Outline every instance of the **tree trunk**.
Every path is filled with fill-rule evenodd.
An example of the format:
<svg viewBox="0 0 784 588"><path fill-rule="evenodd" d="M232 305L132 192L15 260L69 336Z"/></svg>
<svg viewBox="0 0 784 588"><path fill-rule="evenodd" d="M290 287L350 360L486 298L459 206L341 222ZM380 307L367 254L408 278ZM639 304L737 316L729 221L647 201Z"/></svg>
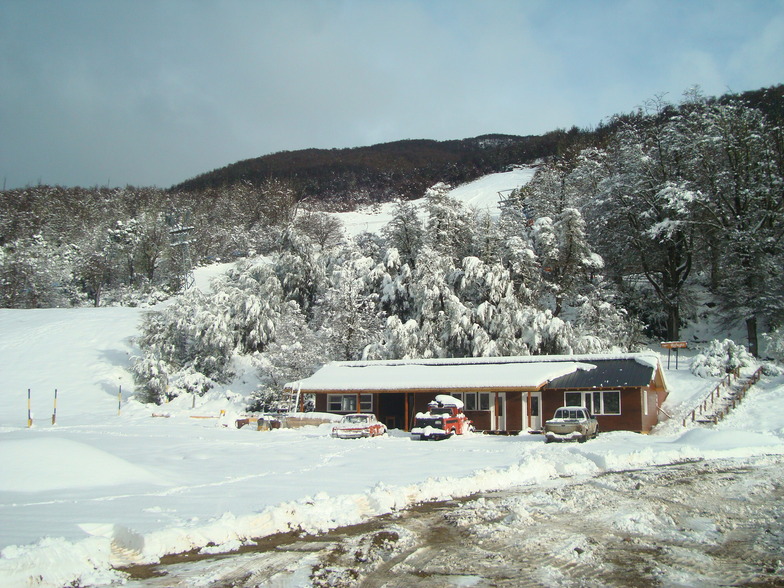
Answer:
<svg viewBox="0 0 784 588"><path fill-rule="evenodd" d="M679 340L680 314L678 304L668 306L667 333L668 341L675 341Z"/></svg>
<svg viewBox="0 0 784 588"><path fill-rule="evenodd" d="M747 335L748 339L749 351L754 357L758 357L758 349L757 326L757 320L756 316L752 315L746 319Z"/></svg>
<svg viewBox="0 0 784 588"><path fill-rule="evenodd" d="M555 307L553 313L553 317L558 317L560 314L562 310L563 300L563 296L561 295L556 295L555 298Z"/></svg>

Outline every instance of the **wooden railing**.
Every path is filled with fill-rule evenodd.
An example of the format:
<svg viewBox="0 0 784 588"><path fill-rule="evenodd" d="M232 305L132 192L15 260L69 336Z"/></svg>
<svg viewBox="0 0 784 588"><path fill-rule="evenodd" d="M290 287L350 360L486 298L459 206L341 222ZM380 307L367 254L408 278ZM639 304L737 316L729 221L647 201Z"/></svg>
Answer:
<svg viewBox="0 0 784 588"><path fill-rule="evenodd" d="M742 401L751 386L755 384L760 380L762 373L762 369L760 366L743 384L739 389L732 392L729 396L728 401L714 411L713 408L716 403L722 400L722 394L723 390L732 387L733 376L736 382L740 376L740 372L739 368L727 374L701 403L694 409L690 412L690 419L693 423L698 416L702 416L712 410L711 422L715 423L721 420ZM688 415L683 421L683 427L689 419Z"/></svg>

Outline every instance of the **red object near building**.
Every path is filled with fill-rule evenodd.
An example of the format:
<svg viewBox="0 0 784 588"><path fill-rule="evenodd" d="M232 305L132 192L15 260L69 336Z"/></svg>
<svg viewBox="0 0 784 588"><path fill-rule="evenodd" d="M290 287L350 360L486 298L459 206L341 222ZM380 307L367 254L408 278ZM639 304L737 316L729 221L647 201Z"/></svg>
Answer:
<svg viewBox="0 0 784 588"><path fill-rule="evenodd" d="M411 430L411 436L422 440L429 439L442 439L457 435L462 435L472 430L472 423L463 412L463 401L448 395L437 395L434 401L428 403L428 411L424 413L417 413L415 420L415 425Z"/></svg>

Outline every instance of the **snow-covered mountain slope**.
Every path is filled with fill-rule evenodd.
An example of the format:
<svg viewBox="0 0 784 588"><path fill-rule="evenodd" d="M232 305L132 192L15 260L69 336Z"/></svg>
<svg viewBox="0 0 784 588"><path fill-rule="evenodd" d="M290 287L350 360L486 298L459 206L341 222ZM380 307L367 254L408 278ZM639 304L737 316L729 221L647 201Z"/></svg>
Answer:
<svg viewBox="0 0 784 588"><path fill-rule="evenodd" d="M525 185L531 180L535 172L535 168L530 166L523 166L507 172L502 172L488 175L466 184L453 188L450 193L452 197L461 202L467 207L486 212L496 217L499 211L498 205L502 197L506 196L512 190ZM353 237L363 232L378 233L392 218L395 203L385 203L377 206L347 213L334 213L335 217L341 220L349 237ZM420 204L424 199L411 201L415 204Z"/></svg>

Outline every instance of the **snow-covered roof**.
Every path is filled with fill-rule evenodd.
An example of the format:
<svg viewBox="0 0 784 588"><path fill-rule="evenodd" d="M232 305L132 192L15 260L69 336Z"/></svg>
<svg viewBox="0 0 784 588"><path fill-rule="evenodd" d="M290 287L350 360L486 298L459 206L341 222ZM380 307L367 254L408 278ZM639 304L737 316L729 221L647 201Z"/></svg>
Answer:
<svg viewBox="0 0 784 588"><path fill-rule="evenodd" d="M312 392L430 390L476 390L499 389L538 390L552 380L572 374L594 370L599 363L611 360L634 360L643 366L652 367L658 362L655 356L636 354L604 354L606 355L534 356L398 360L335 362L328 363L311 377L287 384L290 388L299 388L303 391Z"/></svg>
<svg viewBox="0 0 784 588"><path fill-rule="evenodd" d="M325 391L368 391L415 390L458 390L511 388L516 389L538 389L550 380L576 371L593 369L595 365L571 361L565 362L478 362L458 363L378 362L347 362L327 364L311 377L288 385L312 392Z"/></svg>

